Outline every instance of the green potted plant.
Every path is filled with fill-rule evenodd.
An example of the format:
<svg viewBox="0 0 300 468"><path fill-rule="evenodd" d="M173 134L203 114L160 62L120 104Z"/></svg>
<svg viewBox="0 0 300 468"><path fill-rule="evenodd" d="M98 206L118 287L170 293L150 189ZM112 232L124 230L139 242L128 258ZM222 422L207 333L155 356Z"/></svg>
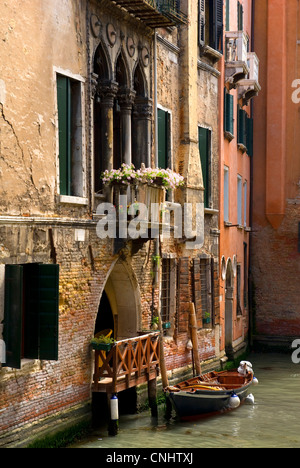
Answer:
<svg viewBox="0 0 300 468"><path fill-rule="evenodd" d="M209 324L211 321L210 313L208 312L204 312L203 319L203 323L205 324Z"/></svg>
<svg viewBox="0 0 300 468"><path fill-rule="evenodd" d="M114 345L115 341L114 339L103 335L100 336L96 338L95 336L91 341L91 344L94 350L102 350L108 352L109 352L113 345Z"/></svg>
<svg viewBox="0 0 300 468"><path fill-rule="evenodd" d="M169 322L164 322L162 325L162 327L164 330L172 328L171 327L171 323Z"/></svg>
<svg viewBox="0 0 300 468"><path fill-rule="evenodd" d="M153 317L152 324L152 330L157 330L158 328L159 323L159 319L156 315L156 317Z"/></svg>

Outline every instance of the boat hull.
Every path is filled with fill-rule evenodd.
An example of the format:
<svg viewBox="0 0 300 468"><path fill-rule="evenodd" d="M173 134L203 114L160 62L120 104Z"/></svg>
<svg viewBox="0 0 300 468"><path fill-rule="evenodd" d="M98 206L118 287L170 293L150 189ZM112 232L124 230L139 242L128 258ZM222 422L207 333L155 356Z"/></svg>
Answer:
<svg viewBox="0 0 300 468"><path fill-rule="evenodd" d="M195 418L212 413L219 413L231 409L230 405L230 401L233 394L237 395L242 404L248 394L249 388L252 384L252 379L247 384L240 387L221 390L191 389L185 391L182 387L180 391L171 391L167 392L167 397L171 400L172 405L180 419L188 419Z"/></svg>

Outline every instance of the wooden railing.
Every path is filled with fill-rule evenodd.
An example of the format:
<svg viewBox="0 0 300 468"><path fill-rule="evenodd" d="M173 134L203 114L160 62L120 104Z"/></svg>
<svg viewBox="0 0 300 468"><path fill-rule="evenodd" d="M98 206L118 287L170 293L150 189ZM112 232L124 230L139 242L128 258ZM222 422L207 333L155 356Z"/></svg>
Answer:
<svg viewBox="0 0 300 468"><path fill-rule="evenodd" d="M95 350L95 364L92 390L95 392L100 392L115 393L149 381L153 379L158 375L159 363L159 333L153 333L125 340L117 341L108 353L100 350Z"/></svg>

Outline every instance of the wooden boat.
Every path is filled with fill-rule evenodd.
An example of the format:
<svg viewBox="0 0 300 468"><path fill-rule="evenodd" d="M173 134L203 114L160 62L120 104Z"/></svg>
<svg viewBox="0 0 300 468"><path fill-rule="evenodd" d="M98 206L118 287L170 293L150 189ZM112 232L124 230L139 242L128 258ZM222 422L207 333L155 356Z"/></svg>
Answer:
<svg viewBox="0 0 300 468"><path fill-rule="evenodd" d="M253 383L253 373L250 372L245 375L241 375L237 370L230 370L232 371L210 372L183 382L165 389L166 395L170 400L178 416L182 419L187 419L196 418L205 414L221 412L238 407L247 397L249 388Z"/></svg>

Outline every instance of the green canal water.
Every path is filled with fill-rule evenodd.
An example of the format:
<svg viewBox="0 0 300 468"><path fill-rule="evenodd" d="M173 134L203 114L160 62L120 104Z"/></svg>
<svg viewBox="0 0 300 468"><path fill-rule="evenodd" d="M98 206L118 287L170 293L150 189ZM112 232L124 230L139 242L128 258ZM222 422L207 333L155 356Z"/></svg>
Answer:
<svg viewBox="0 0 300 468"><path fill-rule="evenodd" d="M247 359L252 362L255 374L259 381L259 385L252 388L252 392L255 398L254 405L244 405L234 411L225 414L191 422L180 422L174 417L168 422L164 417L164 404L160 407L158 420L152 420L148 412L136 415L122 416L120 420L119 433L117 437L109 437L106 428L98 430L89 437L71 448L98 448L102 449L135 448L165 448L169 449L222 448L300 448L300 364L292 364L291 356L274 354L262 355L253 354Z"/></svg>

